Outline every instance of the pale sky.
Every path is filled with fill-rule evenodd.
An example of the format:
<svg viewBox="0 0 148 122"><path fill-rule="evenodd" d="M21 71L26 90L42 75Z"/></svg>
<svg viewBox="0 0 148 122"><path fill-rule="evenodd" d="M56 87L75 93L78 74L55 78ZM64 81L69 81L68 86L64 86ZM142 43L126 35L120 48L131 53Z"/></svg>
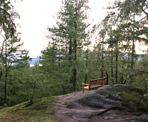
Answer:
<svg viewBox="0 0 148 122"><path fill-rule="evenodd" d="M32 58L37 57L41 55L41 50L44 50L46 47L49 41L50 40L45 37L50 33L47 30L48 27L52 27L55 23L55 18L52 16L56 16L56 13L60 12L61 0L22 0L24 1L20 1L14 4L14 8L20 15L20 19L16 21L20 26L18 29L19 32L21 32L21 41L24 42L24 48L30 51L29 54ZM98 22L105 17L106 14L105 9L109 4L107 3L115 1L113 0L90 0L89 4L88 4L90 8L89 22L93 24Z"/></svg>

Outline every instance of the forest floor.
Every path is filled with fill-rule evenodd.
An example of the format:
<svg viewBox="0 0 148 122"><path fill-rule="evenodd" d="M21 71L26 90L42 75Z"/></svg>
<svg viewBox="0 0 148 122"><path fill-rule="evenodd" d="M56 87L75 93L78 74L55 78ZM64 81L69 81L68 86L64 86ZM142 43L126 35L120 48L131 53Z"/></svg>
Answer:
<svg viewBox="0 0 148 122"><path fill-rule="evenodd" d="M131 118L145 118L145 114L144 114L140 112L131 112L123 110L122 111L118 110L114 110L112 109L108 110L100 108L96 108L84 106L74 107L76 108L70 108L68 107L68 103L78 98L80 98L91 93L93 91L86 91L85 90L84 95L81 90L80 92L77 92L69 94L59 96L55 97L49 97L45 98L37 99L34 104L31 105L26 107L26 106L28 102L25 102L11 107L7 107L2 109L0 109L0 122L142 122L142 121L131 121ZM144 121L143 122L147 122L148 121Z"/></svg>
<svg viewBox="0 0 148 122"><path fill-rule="evenodd" d="M81 92L77 92L65 95L59 96L58 96L56 101L54 102L54 106L55 116L58 118L59 122L131 122L130 118L140 117L144 118L146 116L143 113L139 112L130 112L123 110L122 111L118 110L108 110L100 108L95 108L83 106L81 106L78 108L68 108L66 104L78 97L80 97L84 95L85 94L89 94L90 91L85 91L83 95L82 90ZM93 113L93 117L92 114L90 117L90 113ZM140 120L139 122L141 122Z"/></svg>
<svg viewBox="0 0 148 122"><path fill-rule="evenodd" d="M29 106L25 106L28 105L28 102L26 102L19 104L16 105L11 107L8 107L0 109L0 122L57 122L55 115L54 117L53 102L55 101L56 97L46 97L48 98L44 98L38 99L34 101L35 103Z"/></svg>

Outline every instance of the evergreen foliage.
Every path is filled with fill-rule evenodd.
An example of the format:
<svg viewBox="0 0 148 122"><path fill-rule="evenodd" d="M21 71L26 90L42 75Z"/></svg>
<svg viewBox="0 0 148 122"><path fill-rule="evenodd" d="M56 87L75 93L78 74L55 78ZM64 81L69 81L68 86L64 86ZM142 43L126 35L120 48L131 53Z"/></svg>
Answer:
<svg viewBox="0 0 148 122"><path fill-rule="evenodd" d="M81 56L83 52L83 48L88 45L88 41L86 41L88 37L88 33L86 30L89 25L84 22L87 18L86 11L88 8L87 3L89 2L86 0L63 0L63 5L60 12L58 13L56 25L55 27L49 28L49 32L52 34L51 38L52 40L46 50L46 51L43 51L43 57L42 55L43 63L43 67L50 68L46 70L52 70L53 74L50 74L50 71L49 74L51 79L52 80L56 80L60 83L62 88L64 89L68 84L68 86L72 84L72 88L74 92L77 88L77 84L79 84L81 79L79 79L79 75L82 76L82 74L79 74L82 67L80 66L82 62L82 58ZM51 63L52 67L46 67L50 65L49 62L45 62L48 60L48 57L51 57L50 59L50 60L54 62ZM54 51L53 56L49 54L53 52L48 52L49 56L47 54L47 60L46 57L47 51L53 51ZM53 77L56 76L55 78L51 78L52 77Z"/></svg>
<svg viewBox="0 0 148 122"><path fill-rule="evenodd" d="M16 30L16 26L15 25L14 20L17 16L17 13L13 12L13 7L9 0L2 0L0 4L0 34L1 38L0 47L0 75L1 73L0 80L1 80L0 85L1 89L0 90L0 94L1 102L6 104L7 106L8 102L7 100L9 96L8 87L8 82L12 82L13 81L9 81L10 76L9 75L10 71L13 69L13 65L17 63L24 63L29 59L28 55L28 51L20 49L23 44L22 42L21 44L19 37L18 39L18 34Z"/></svg>
<svg viewBox="0 0 148 122"><path fill-rule="evenodd" d="M88 4L88 0L63 0L61 10L57 15L56 25L47 29L50 34L49 39L50 39L46 49L43 50L40 59L40 65L36 63L34 67L30 67L28 61L28 51L21 49L22 45L19 38L14 21L18 14L13 11L13 7L10 1L6 0L2 0L0 4L0 34L2 38L0 42L0 106L4 105L12 105L29 100L28 106L34 103L36 98L51 96L69 93L74 91L81 90L81 83L83 82L87 83L91 79L101 78L106 77L106 84L128 84L133 85L141 89L147 94L147 84L146 80L148 71L147 70L147 54L139 55L136 53L137 43L142 43L147 44L148 36L148 15L147 10L148 2L145 0L116 0L113 6L108 6L108 15L98 24L94 26L92 30L88 27L91 25L87 23L87 12L89 9ZM92 36L96 36L96 43L93 48L88 47L91 43Z"/></svg>

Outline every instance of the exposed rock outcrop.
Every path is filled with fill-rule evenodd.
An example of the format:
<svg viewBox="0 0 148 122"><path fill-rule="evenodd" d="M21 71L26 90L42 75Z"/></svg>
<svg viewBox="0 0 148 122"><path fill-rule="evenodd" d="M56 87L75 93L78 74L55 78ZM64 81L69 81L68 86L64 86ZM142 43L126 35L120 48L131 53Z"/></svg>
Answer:
<svg viewBox="0 0 148 122"><path fill-rule="evenodd" d="M138 109L143 109L148 110L148 106L146 109L145 107L147 106L143 103L145 102L143 98L143 92L140 90L134 87L128 85L124 85L118 84L116 85L107 85L96 90L92 91L88 94L86 94L83 96L78 97L73 100L72 101L68 103L67 107L70 108L75 108L80 107L80 105L92 107L99 108L103 108L108 109L113 107L115 108L117 107L130 110L133 111L140 110Z"/></svg>
<svg viewBox="0 0 148 122"><path fill-rule="evenodd" d="M84 94L81 92L76 93L63 96L62 96L58 98L64 101L65 98L65 102L62 105L62 107L65 107L63 112L61 108L61 112L65 117L67 116L72 119L71 122L72 122L72 120L76 122L94 122L92 121L105 122L103 121L112 122L116 121L119 122L128 122L131 120L140 121L146 121L148 120L148 116L146 113L148 109L148 104L145 100L143 96L143 92L140 90L131 86L125 85L106 85L106 86L99 88L96 90L88 91L84 92ZM146 111L143 114L142 111ZM58 108L59 109L60 105ZM60 114L60 109L59 112Z"/></svg>

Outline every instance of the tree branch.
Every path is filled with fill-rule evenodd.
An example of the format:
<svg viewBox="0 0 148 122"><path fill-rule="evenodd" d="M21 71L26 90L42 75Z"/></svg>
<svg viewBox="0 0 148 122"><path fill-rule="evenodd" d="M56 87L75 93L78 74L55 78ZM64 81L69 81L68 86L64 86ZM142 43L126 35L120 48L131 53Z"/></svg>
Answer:
<svg viewBox="0 0 148 122"><path fill-rule="evenodd" d="M148 20L148 14L144 9L142 6L141 8L144 13L145 14L146 14Z"/></svg>
<svg viewBox="0 0 148 122"><path fill-rule="evenodd" d="M146 18L148 17L146 16L144 17L137 22L141 22Z"/></svg>

